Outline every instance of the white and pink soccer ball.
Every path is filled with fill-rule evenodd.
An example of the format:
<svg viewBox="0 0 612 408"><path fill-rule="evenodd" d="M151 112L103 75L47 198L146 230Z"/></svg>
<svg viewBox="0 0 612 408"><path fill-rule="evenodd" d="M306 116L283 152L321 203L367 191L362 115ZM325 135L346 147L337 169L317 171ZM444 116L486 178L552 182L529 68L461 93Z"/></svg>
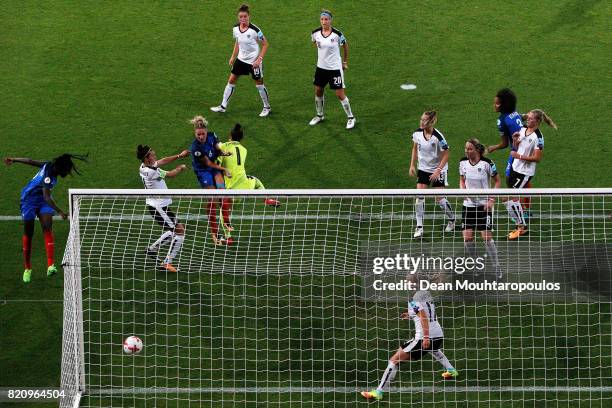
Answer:
<svg viewBox="0 0 612 408"><path fill-rule="evenodd" d="M123 349L126 354L138 354L143 348L143 343L141 339L139 337L135 336L129 336L124 340L123 345Z"/></svg>

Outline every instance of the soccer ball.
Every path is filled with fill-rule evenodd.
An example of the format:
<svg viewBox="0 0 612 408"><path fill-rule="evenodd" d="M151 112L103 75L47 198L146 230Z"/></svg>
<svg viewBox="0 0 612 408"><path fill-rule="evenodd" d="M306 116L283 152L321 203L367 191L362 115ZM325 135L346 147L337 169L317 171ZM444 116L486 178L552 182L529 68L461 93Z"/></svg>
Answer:
<svg viewBox="0 0 612 408"><path fill-rule="evenodd" d="M143 347L143 343L142 341L139 337L135 336L129 336L124 340L123 345L123 349L126 354L137 354L141 351Z"/></svg>

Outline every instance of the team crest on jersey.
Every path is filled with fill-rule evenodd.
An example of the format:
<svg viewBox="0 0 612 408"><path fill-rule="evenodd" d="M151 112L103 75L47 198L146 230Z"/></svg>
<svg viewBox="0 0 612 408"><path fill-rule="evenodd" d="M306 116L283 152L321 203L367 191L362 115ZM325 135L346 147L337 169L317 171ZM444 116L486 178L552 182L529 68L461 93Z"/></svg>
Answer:
<svg viewBox="0 0 612 408"><path fill-rule="evenodd" d="M333 43L335 42L335 39L333 38L329 41Z"/></svg>
<svg viewBox="0 0 612 408"><path fill-rule="evenodd" d="M196 151L195 153L194 151L194 155L197 157L198 157L202 154L201 153L200 151Z"/></svg>
<svg viewBox="0 0 612 408"><path fill-rule="evenodd" d="M482 168L478 167L478 172L480 173L482 170Z"/></svg>
<svg viewBox="0 0 612 408"><path fill-rule="evenodd" d="M249 34L247 34L247 38L249 38L250 40L251 36L250 34Z"/></svg>
<svg viewBox="0 0 612 408"><path fill-rule="evenodd" d="M46 177L44 180L45 185L46 184L49 184L51 181L50 177Z"/></svg>

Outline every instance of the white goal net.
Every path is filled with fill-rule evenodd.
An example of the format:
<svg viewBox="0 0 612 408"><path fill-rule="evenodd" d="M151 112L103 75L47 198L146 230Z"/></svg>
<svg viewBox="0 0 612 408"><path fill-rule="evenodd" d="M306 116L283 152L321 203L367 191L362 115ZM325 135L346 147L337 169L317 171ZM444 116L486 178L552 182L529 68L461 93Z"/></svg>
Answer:
<svg viewBox="0 0 612 408"><path fill-rule="evenodd" d="M195 190L71 190L71 228L63 263L65 276L62 387L66 392L60 407L352 407L363 402L361 391L377 390L385 376L390 357L401 347L413 359L401 362L394 380L384 385L382 405L422 407L504 406L510 399L516 406L595 407L612 406L612 189L502 190L471 191L469 195L496 199L486 217L462 209L466 190L259 190L255 191ZM429 310L430 330L436 320L443 329L443 343L437 344L459 375L445 380L440 374L449 370L431 354L411 348L416 323L401 317L418 289L427 290L436 311ZM124 354L123 339L137 335L145 344L140 354ZM173 200L162 214L148 207L146 198ZM516 219L526 227L516 239L508 239L508 233L517 229ZM521 213L503 203L511 199L520 204Z"/></svg>

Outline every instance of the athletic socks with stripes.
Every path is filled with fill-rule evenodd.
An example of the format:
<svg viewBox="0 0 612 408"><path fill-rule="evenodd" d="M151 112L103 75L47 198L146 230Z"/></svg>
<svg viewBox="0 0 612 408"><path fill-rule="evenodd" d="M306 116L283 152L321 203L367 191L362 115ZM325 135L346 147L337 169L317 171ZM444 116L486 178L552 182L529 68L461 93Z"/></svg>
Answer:
<svg viewBox="0 0 612 408"><path fill-rule="evenodd" d="M223 94L223 99L221 105L223 108L227 108L230 99L234 92L235 85L233 84L227 83Z"/></svg>
<svg viewBox="0 0 612 408"><path fill-rule="evenodd" d="M377 386L377 391L385 391L388 386L393 380L396 374L397 374L398 368L394 363L390 362L389 363L383 374L381 381L378 387Z"/></svg>
<svg viewBox="0 0 612 408"><path fill-rule="evenodd" d="M269 95L266 87L262 84L263 85L256 85L258 91L262 100L264 108L270 109L269 99Z"/></svg>

